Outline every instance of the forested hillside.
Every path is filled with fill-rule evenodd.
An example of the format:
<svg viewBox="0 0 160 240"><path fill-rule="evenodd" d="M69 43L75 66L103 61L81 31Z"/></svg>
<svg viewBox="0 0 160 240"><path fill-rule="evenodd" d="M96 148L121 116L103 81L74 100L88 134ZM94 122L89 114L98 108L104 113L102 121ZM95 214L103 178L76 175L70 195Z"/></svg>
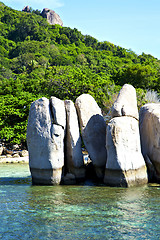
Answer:
<svg viewBox="0 0 160 240"><path fill-rule="evenodd" d="M74 101L81 93L90 93L96 100L105 113L108 111L118 92L124 83L131 83L137 90L138 100L139 106L146 102L145 98L146 90L153 90L160 94L160 61L152 56L144 53L137 55L132 51L115 45L109 42L99 42L91 36L87 35L82 35L80 31L66 27L62 27L58 25L49 25L46 19L41 17L38 10L28 13L14 10L6 6L0 2L0 138L8 141L20 143L25 142L27 121L29 111L30 103L35 100L43 96L49 97L55 96L61 99L70 99Z"/></svg>

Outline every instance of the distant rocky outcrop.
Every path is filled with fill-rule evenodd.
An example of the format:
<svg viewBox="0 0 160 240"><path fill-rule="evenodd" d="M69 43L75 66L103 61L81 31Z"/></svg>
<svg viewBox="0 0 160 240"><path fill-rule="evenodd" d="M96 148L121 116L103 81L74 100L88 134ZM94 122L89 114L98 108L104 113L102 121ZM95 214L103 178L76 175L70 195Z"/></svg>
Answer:
<svg viewBox="0 0 160 240"><path fill-rule="evenodd" d="M30 10L29 6L26 6L21 10L25 12L30 12Z"/></svg>
<svg viewBox="0 0 160 240"><path fill-rule="evenodd" d="M63 26L63 23L59 15L54 11L50 9L46 8L45 7L41 13L41 16L44 18L46 18L49 24L52 25L59 24L57 25ZM28 12L31 12L31 10L29 6L25 6L22 10L22 11L30 13Z"/></svg>
<svg viewBox="0 0 160 240"><path fill-rule="evenodd" d="M54 11L50 9L46 8L44 8L41 14L43 18L46 18L49 24L52 25L59 24L57 25L63 26L63 23L59 15Z"/></svg>

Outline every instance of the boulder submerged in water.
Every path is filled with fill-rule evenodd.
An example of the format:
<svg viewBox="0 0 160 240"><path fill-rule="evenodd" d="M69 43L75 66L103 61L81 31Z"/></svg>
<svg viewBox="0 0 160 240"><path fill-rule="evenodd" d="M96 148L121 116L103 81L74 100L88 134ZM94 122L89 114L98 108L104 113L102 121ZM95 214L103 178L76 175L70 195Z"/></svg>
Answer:
<svg viewBox="0 0 160 240"><path fill-rule="evenodd" d="M89 156L92 162L95 169L96 174L98 178L103 179L104 175L105 166L107 158L107 153L105 145L106 145L106 124L102 115L101 110L96 102L92 96L88 94L81 94L76 100L75 104L77 111L78 114L81 131L83 141L86 148L89 154Z"/></svg>
<svg viewBox="0 0 160 240"><path fill-rule="evenodd" d="M66 130L65 145L65 150L66 164L65 162L67 172L74 174L75 178L81 180L85 178L85 168L83 158L82 149L82 145L79 128L77 113L73 102L70 100L66 100L65 102L66 114L67 126Z"/></svg>
<svg viewBox="0 0 160 240"><path fill-rule="evenodd" d="M86 179L87 176L92 179L99 180L103 179L105 184L112 186L131 187L129 186L145 184L148 182L146 163L152 177L156 175L159 180L160 172L159 162L160 140L160 104L152 105L145 105L140 112L140 126L142 149L142 154L141 150L137 110L135 106L136 100L132 99L135 102L132 110L132 101L128 100L127 107L124 104L131 94L126 93L126 87L125 92L121 91L120 101L116 99L116 104L114 104L112 109L120 109L110 121L108 125L106 134L106 124L101 113L101 110L90 94L83 94L76 99L75 106L73 102L69 100L63 101L55 97L51 97L51 99L42 98L32 103L29 115L27 131L27 141L29 153L29 162L33 184L50 184L54 185L62 183L67 184L76 184L78 179ZM91 162L84 162L82 153L80 131ZM128 87L134 92L133 87ZM81 129L79 131L79 123Z"/></svg>
<svg viewBox="0 0 160 240"><path fill-rule="evenodd" d="M147 171L146 167L145 162L141 153L140 140L138 122L136 119L129 117L116 117L111 120L108 125L107 130L107 136L106 140L107 154L108 154L105 173L104 181L107 185L112 186L130 187L134 185L145 184L148 182L147 175Z"/></svg>
<svg viewBox="0 0 160 240"><path fill-rule="evenodd" d="M147 170L144 159L141 152L140 138L138 120L139 119L138 112L136 94L135 88L131 85L125 84L120 91L118 96L111 109L112 114L112 118L109 123L107 129L106 142L107 152L108 153L104 181L108 185L112 186L116 186L129 187L135 185L144 184L148 182Z"/></svg>
<svg viewBox="0 0 160 240"><path fill-rule="evenodd" d="M55 125L54 122L54 118L58 119L58 116L53 116L52 106L53 100L51 103L48 99L43 97L43 98L37 100L32 103L30 109L27 130L27 142L29 153L29 163L32 179L33 184L49 184L56 185L61 182L62 174L62 169L64 165L64 135L65 131L64 126L58 125L58 121ZM61 107L56 113L56 115L61 115L63 111L65 114L65 109L63 101L60 103ZM60 99L56 101L61 101Z"/></svg>
<svg viewBox="0 0 160 240"><path fill-rule="evenodd" d="M147 158L148 160L148 157L152 164L152 168L154 167L156 177L159 183L160 181L160 103L148 103L150 104L145 104L140 110L139 116L140 122L140 135L141 139L142 153L146 161L148 163ZM153 168L152 171L153 173Z"/></svg>

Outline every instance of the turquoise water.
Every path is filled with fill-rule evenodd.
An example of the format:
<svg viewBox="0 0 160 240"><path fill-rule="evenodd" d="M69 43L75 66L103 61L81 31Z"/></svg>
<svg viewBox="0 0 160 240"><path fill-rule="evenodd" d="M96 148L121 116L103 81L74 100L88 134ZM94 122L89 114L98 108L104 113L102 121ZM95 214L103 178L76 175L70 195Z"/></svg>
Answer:
<svg viewBox="0 0 160 240"><path fill-rule="evenodd" d="M6 240L15 239L32 239L36 240L59 239L109 239L149 239L160 240L160 185L156 184L143 186L142 187L125 189L123 188L112 188L101 186L95 186L89 182L82 186L32 186L29 169L27 164L0 164L0 239Z"/></svg>

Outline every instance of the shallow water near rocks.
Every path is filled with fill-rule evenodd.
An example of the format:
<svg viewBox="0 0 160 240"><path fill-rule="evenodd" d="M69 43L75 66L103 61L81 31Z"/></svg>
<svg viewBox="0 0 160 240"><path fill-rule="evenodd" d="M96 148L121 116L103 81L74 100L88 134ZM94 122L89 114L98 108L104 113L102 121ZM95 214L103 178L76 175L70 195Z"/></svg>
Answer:
<svg viewBox="0 0 160 240"><path fill-rule="evenodd" d="M0 239L6 240L15 239L32 239L36 240L57 239L118 239L152 239L156 240L160 239L160 185L156 184L152 184L134 188L112 188L104 186L94 186L91 182L87 182L82 186L32 186L28 164L0 164Z"/></svg>

